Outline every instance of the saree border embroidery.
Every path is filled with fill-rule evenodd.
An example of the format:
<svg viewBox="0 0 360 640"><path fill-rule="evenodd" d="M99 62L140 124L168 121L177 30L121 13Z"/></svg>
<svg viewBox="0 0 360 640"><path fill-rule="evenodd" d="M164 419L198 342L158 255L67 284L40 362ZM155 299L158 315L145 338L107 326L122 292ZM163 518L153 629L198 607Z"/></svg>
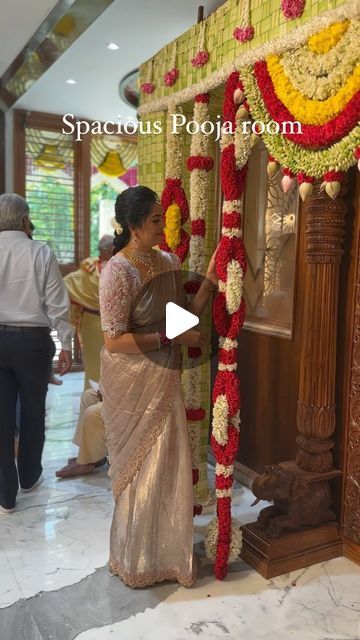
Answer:
<svg viewBox="0 0 360 640"><path fill-rule="evenodd" d="M120 477L114 480L112 489L115 501L120 496L136 475L147 456L161 434L167 417L175 398L174 392L176 381L180 374L177 368L170 372L167 392L165 395L169 398L160 414L157 414L155 424L151 424L146 431L142 440L138 448L129 459Z"/></svg>
<svg viewBox="0 0 360 640"><path fill-rule="evenodd" d="M169 569L156 572L149 572L141 574L130 574L123 571L119 564L110 559L109 560L108 565L111 572L123 580L124 583L133 588L135 587L140 588L150 586L150 585L168 580L173 581L178 581L182 586L189 587L193 585L196 579L195 563L194 563L192 572L190 576L173 569Z"/></svg>

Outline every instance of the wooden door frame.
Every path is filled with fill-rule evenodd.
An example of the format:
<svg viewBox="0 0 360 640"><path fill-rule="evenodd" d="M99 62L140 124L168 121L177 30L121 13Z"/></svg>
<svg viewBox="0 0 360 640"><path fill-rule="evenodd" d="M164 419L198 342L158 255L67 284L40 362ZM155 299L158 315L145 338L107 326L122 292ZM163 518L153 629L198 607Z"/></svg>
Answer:
<svg viewBox="0 0 360 640"><path fill-rule="evenodd" d="M349 230L351 237L351 254L349 258L352 267L349 277L343 332L344 347L344 363L341 371L338 389L341 400L341 421L338 426L339 436L337 443L340 465L343 470L343 480L340 494L338 498L341 504L341 532L343 543L343 554L360 564L360 489L358 484L359 476L358 470L360 453L360 392L359 388L360 370L360 220L360 175L354 168L349 172L350 184L349 205L352 209L352 224Z"/></svg>

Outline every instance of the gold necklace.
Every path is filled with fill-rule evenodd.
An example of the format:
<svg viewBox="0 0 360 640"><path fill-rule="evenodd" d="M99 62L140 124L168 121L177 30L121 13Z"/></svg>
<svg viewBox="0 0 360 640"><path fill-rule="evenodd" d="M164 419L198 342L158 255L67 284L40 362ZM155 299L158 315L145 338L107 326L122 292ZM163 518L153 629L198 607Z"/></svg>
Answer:
<svg viewBox="0 0 360 640"><path fill-rule="evenodd" d="M148 272L148 275L151 279L157 275L158 255L156 251L151 251L148 253L142 252L136 249L132 249L130 250L126 250L126 253L133 262L138 263L146 267Z"/></svg>

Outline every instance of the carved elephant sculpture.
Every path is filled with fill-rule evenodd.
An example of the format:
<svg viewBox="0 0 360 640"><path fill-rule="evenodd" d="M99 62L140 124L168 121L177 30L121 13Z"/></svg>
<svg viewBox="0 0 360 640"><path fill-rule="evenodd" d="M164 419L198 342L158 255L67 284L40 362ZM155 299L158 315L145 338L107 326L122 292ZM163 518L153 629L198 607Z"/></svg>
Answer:
<svg viewBox="0 0 360 640"><path fill-rule="evenodd" d="M330 508L332 504L332 499L329 485L327 481L310 483L299 474L294 473L277 465L265 466L265 473L257 477L252 486L252 490L256 498L252 506L256 504L261 500L274 501L274 504L261 510L256 523L257 528L264 530L267 536L274 538L278 537L287 530L297 530L305 526L314 527L336 520L335 514Z"/></svg>

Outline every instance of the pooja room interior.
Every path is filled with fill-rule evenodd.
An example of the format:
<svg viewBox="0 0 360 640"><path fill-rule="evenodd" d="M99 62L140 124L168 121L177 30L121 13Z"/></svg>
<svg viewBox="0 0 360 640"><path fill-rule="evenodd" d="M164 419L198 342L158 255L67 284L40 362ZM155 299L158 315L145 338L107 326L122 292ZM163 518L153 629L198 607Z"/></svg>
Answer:
<svg viewBox="0 0 360 640"><path fill-rule="evenodd" d="M183 387L193 459L196 544L203 562L198 597L205 628L192 605L186 632L179 606L192 598L166 590L115 615L119 587L107 587L104 568L111 515L111 488L104 470L90 478L56 482L53 471L73 453L72 434L78 413L83 375L81 348L76 336L73 343L73 369L61 387L48 391L47 436L44 456L45 486L14 514L19 526L0 521L0 564L7 578L0 592L0 638L107 638L112 628L130 638L145 637L146 624L162 624L136 618L169 598L163 637L244 637L236 627L246 614L240 606L225 632L221 625L232 602L225 598L251 594L268 612L273 604L267 587L281 597L298 584L318 584L333 571L344 600L331 596L319 619L314 610L304 622L291 595L285 617L294 616L292 629L285 618L255 631L252 637L287 638L359 637L359 601L350 594L360 582L360 399L359 376L360 304L360 214L359 45L359 2L334 0L250 0L204 1L200 8L191 0L122 3L118 0L38 0L31 9L19 0L8 5L0 29L0 192L21 193L29 203L35 239L47 242L56 254L63 276L75 270L86 257L96 256L99 238L114 231L111 224L116 196L128 187L144 183L162 196L165 230L163 248L181 255L185 280L196 280L220 242L228 263L221 267L219 303L207 311L201 325L209 340L201 355L184 353ZM233 525L241 528L241 554L220 572L215 555L206 559L203 541L233 482ZM228 393L225 381L240 378L240 398L234 411L228 396L228 432L222 441L216 430L218 398ZM84 623L71 612L70 599L83 603L103 588L112 605L100 601ZM262 131L259 122L301 121L304 134ZM220 138L216 128L208 135L195 127L203 122L223 123L233 121L236 131ZM49 597L64 590L63 626L54 626L55 616L41 612L59 602ZM240 439L232 458L224 454L240 403ZM211 627L212 565L224 581L214 592L216 629ZM82 122L79 139L63 131L65 114L73 114L75 123ZM233 305L225 283L231 276L231 260L239 280ZM171 113L194 125L173 132ZM73 507L79 531L68 530L69 502ZM89 551L72 566L74 554L82 557L82 535L88 535ZM237 134L244 121L259 123L242 135ZM31 617L29 635L21 635L19 625ZM23 543L30 546L19 564L15 559ZM41 536L33 550L37 561L31 559L32 533ZM169 635L173 605L175 618L176 635ZM231 334L231 322L240 322L238 333ZM96 518L97 534L93 533L89 514ZM241 592L233 585L247 575ZM339 606L337 623L328 611ZM67 592L83 581L84 591ZM256 519L274 501L273 511ZM256 608L249 616L256 627ZM98 636L95 626L109 629Z"/></svg>

